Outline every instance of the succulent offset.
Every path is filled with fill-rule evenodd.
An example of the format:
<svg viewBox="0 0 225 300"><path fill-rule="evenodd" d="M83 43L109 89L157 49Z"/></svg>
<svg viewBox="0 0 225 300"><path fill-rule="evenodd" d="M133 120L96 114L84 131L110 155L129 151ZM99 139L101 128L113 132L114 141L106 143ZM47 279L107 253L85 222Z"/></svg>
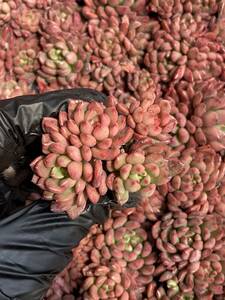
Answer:
<svg viewBox="0 0 225 300"><path fill-rule="evenodd" d="M158 277L159 282L166 282L171 296L179 292L190 293L193 291L198 298L209 299L214 295L224 295L225 277L223 272L224 258L224 218L216 214L208 214L203 217L198 213L192 213L188 214L178 211L179 212L165 214L162 218L153 225L152 230L152 235L156 242L156 248L160 251L158 265L156 273ZM204 267L208 266L207 271ZM203 298L208 296L210 298Z"/></svg>
<svg viewBox="0 0 225 300"><path fill-rule="evenodd" d="M42 122L42 127L45 132L42 137L42 150L45 156L40 156L32 162L31 166L35 174L33 180L44 192L43 197L49 200L56 200L53 209L57 211L67 211L72 218L81 213L84 209L88 200L94 203L98 202L101 196L105 195L107 191L106 181L107 175L103 167L103 161L109 161L115 159L120 153L121 147L132 139L133 134L133 130L126 125L123 116L119 116L115 108L106 108L102 103L94 102L89 103L81 101L71 100L69 103L67 112L63 111L59 112L58 119L46 117Z"/></svg>

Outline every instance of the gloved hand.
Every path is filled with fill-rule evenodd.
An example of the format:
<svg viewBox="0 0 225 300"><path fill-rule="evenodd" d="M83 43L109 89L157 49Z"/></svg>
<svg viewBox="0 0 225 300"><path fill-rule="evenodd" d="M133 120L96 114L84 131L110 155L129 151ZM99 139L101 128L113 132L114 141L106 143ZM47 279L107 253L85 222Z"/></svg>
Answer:
<svg viewBox="0 0 225 300"><path fill-rule="evenodd" d="M41 119L45 116L55 116L59 110L65 110L68 100L72 98L90 101L105 101L106 97L102 94L89 89L74 89L48 93L43 95L24 96L0 102L0 170L1 174L0 189L0 214L2 219L0 223L0 300L6 299L23 300L40 300L47 290L52 279L67 265L71 258L71 251L87 233L91 225L104 222L108 215L108 207L109 199L105 196L96 206L91 206L80 216L74 220L70 220L65 213L54 213L49 210L50 204L46 201L37 201L26 207L11 214L15 203L21 201L21 194L17 192L22 190L25 181L28 186L30 178L26 170L30 162L41 152ZM34 188L31 184L30 191Z"/></svg>

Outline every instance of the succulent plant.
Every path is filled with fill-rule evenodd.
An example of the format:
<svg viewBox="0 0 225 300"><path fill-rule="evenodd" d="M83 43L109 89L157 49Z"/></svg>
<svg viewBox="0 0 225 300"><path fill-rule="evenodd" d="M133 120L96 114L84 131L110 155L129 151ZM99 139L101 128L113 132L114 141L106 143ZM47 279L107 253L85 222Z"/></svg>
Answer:
<svg viewBox="0 0 225 300"><path fill-rule="evenodd" d="M38 42L36 36L30 36L28 39L20 38L15 41L14 48L12 52L12 64L11 68L15 76L19 79L23 79L27 81L29 83L33 83L36 78L36 74L35 74L39 66L37 59L37 55L39 51L39 47Z"/></svg>
<svg viewBox="0 0 225 300"><path fill-rule="evenodd" d="M166 19L171 19L176 16L181 16L186 13L190 13L194 17L198 16L202 19L209 22L209 26L214 20L212 19L215 18L220 10L220 6L221 2L220 0L204 1L206 0L171 0L167 1L159 0L150 0L148 3L148 8L147 8L150 13L154 12L158 14L161 18Z"/></svg>
<svg viewBox="0 0 225 300"><path fill-rule="evenodd" d="M146 0L130 0L114 1L108 0L110 1L100 0L84 0L85 4L82 10L82 12L85 18L90 19L95 19L102 18L107 19L111 16L115 16L117 17L125 15L123 14L133 15L134 12L145 15L147 12L145 8L146 8Z"/></svg>
<svg viewBox="0 0 225 300"><path fill-rule="evenodd" d="M156 190L151 196L143 197L141 199L137 207L137 211L145 216L146 218L147 219L151 221L155 221L159 219L162 215L164 213L165 207L165 198Z"/></svg>
<svg viewBox="0 0 225 300"><path fill-rule="evenodd" d="M132 102L126 101L126 97L123 102L119 102L117 98L113 95L110 97L107 105L110 107L116 106L118 112L126 117L127 123L135 132L134 136L135 140L140 140L149 137L167 143L169 142L171 138L170 133L174 127L176 123L174 117L170 115L171 107L169 101L162 99L155 99L154 94L151 97L147 98L142 101L132 100Z"/></svg>
<svg viewBox="0 0 225 300"><path fill-rule="evenodd" d="M148 234L141 227L141 223L144 219L136 214L136 210L132 208L121 211L113 211L111 218L106 221L101 230L97 230L92 237L93 242L92 249L90 253L90 263L83 269L84 281L79 290L79 294L82 294L83 299L105 299L104 297L108 297L107 299L111 299L115 298L115 293L117 299L142 299L141 295L143 291L143 284L151 281L151 275L154 271L153 264L156 258L151 246L146 240Z"/></svg>
<svg viewBox="0 0 225 300"><path fill-rule="evenodd" d="M189 47L189 43L184 40L176 40L170 33L163 30L159 30L153 35L153 39L148 43L147 52L144 58L144 62L146 67L149 71L153 75L158 77L161 82L167 82L174 79L176 80L182 78L185 69L185 65L187 62L187 58Z"/></svg>
<svg viewBox="0 0 225 300"><path fill-rule="evenodd" d="M196 93L192 100L193 110L193 114L189 117L194 130L193 131L196 142L200 145L203 145L209 143L216 151L220 151L225 149L225 145L223 140L224 132L224 93L224 83L216 80L212 79L205 82L201 82L195 85L195 89Z"/></svg>
<svg viewBox="0 0 225 300"><path fill-rule="evenodd" d="M16 36L20 37L22 36L26 38L31 35L38 32L39 29L41 16L43 12L40 10L36 9L36 8L32 9L26 6L25 4L21 3L18 7L18 8L12 11L11 16L11 20L10 24L12 27Z"/></svg>
<svg viewBox="0 0 225 300"><path fill-rule="evenodd" d="M201 265L207 260L214 259L215 265L215 269L218 273L217 265L219 264L217 253L224 252L223 248L225 243L224 234L224 218L216 214L208 214L203 217L197 213L193 213L187 214L181 211L173 212L175 213L170 212L164 215L161 220L157 221L152 228L152 235L155 240L157 249L160 251L158 265L155 270L154 276L157 274L159 282L166 283L170 283L175 281L173 289L178 291L187 293L193 291L198 293L202 286L196 282L201 279L202 269ZM215 272L207 273L210 277L216 275ZM210 283L209 279L206 284L206 290ZM219 257L223 260L223 255ZM225 284L222 279L221 284ZM224 279L224 275L220 277Z"/></svg>
<svg viewBox="0 0 225 300"><path fill-rule="evenodd" d="M171 174L169 158L164 156L163 153L157 152L159 153L154 152L150 146L144 150L146 151L134 151L127 153L122 153L117 156L114 161L109 161L107 165L109 173L111 172L107 179L107 185L109 189L115 191L116 197L119 203L123 204L127 202L129 198L129 193L138 193L138 196L140 199L152 196L154 192L157 185L161 185L167 183L171 178Z"/></svg>
<svg viewBox="0 0 225 300"><path fill-rule="evenodd" d="M79 292L82 296L81 299L93 300L94 299L109 299L111 300L116 299L120 300L127 299L132 299L136 300L140 299L137 294L137 291L132 290L131 281L129 280L129 276L124 274L122 268L119 263L111 263L107 266L103 265L99 265L90 269L88 265L83 271L86 276L84 282L81 286Z"/></svg>
<svg viewBox="0 0 225 300"><path fill-rule="evenodd" d="M165 18L165 19L173 17L175 15L182 14L183 12L183 6L180 0L170 0L166 1L162 0L149 0L148 3L147 10L151 13L153 12L158 14L161 18Z"/></svg>
<svg viewBox="0 0 225 300"><path fill-rule="evenodd" d="M194 283L194 289L195 295L200 299L205 299L203 300L212 299L219 296L224 296L225 286L225 278L224 267L225 263L224 256L219 255L216 253L212 253L211 255L200 262L200 266L198 270L195 274ZM224 239L223 243L222 247L224 247Z"/></svg>
<svg viewBox="0 0 225 300"><path fill-rule="evenodd" d="M113 90L121 84L121 77L124 77L124 74L134 72L135 64L139 63L143 58L145 49L149 38L150 25L148 23L148 17L141 22L138 18L133 19L128 17L126 14L121 19L121 20L113 16L106 20L93 20L88 23L88 32L90 37L85 45L85 49L90 55L90 71L93 79L98 82L102 82L106 90Z"/></svg>
<svg viewBox="0 0 225 300"><path fill-rule="evenodd" d="M134 96L137 100L141 102L145 100L147 100L151 103L153 103L156 97L160 95L160 89L157 83L154 79L154 76L150 76L152 75L145 69L143 68L139 70L138 70L134 73L127 74L127 85L129 90ZM127 99L127 102L131 104L129 99Z"/></svg>
<svg viewBox="0 0 225 300"><path fill-rule="evenodd" d="M57 0L45 11L41 19L40 24L41 22L40 30L42 35L46 38L51 38L52 36L56 36L60 35L66 39L70 39L75 35L81 35L84 31L86 27L81 17L80 13L80 9L77 3L73 0L59 1Z"/></svg>
<svg viewBox="0 0 225 300"><path fill-rule="evenodd" d="M185 165L184 171L173 177L171 181L168 185L168 193L167 197L168 205L171 211L178 211L181 209L188 213L197 212L203 215L213 211L214 207L218 200L211 195L216 195L218 186L222 184L225 172L225 164L220 155L215 152L211 146L204 146L196 149L192 148L188 148L183 151L179 159Z"/></svg>
<svg viewBox="0 0 225 300"><path fill-rule="evenodd" d="M6 81L1 81L0 84L0 99L2 100L15 97L29 94L33 94L36 93L32 89L27 83L26 81L22 80L19 81L14 78L9 77Z"/></svg>
<svg viewBox="0 0 225 300"><path fill-rule="evenodd" d="M224 65L224 57L223 48L220 43L219 44L214 35L212 34L211 36L201 37L198 38L193 46L189 50L187 57L188 57L187 62L187 67L184 73L186 72L186 77L191 81L206 80L212 78L224 78L224 71L223 73Z"/></svg>
<svg viewBox="0 0 225 300"><path fill-rule="evenodd" d="M107 175L103 168L102 161L112 160L120 154L120 148L125 144L130 141L133 135L133 130L126 126L125 120L123 116L119 116L115 108L105 108L104 105L97 102L88 103L80 101L70 101L68 107L68 113L60 111L58 119L45 117L42 124L44 132L42 139L42 150L45 155L39 157L32 162L31 166L35 174L33 180L44 192L44 198L51 200L55 200L54 210L65 211L69 213L70 217L74 218L84 210L88 199L94 203L98 202L100 195L104 195L107 191L106 180Z"/></svg>
<svg viewBox="0 0 225 300"><path fill-rule="evenodd" d="M65 87L70 87L76 78L78 73L81 72L84 67L86 56L82 48L79 43L78 38L71 40L66 41L65 39L61 38L57 38L50 41L43 39L41 40L41 44L42 48L38 55L38 59L40 64L40 68L38 71L38 75L43 78L49 83L57 82L61 85Z"/></svg>

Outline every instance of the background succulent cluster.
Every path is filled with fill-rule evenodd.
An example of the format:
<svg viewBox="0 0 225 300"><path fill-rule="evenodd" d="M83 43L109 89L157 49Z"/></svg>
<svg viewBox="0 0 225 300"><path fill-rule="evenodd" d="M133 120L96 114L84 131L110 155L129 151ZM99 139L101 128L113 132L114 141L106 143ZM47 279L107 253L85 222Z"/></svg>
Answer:
<svg viewBox="0 0 225 300"><path fill-rule="evenodd" d="M73 251L73 260L62 273L56 277L44 300L96 300L100 299L141 300L223 300L225 295L225 76L225 12L224 0L31 0L0 0L0 99L4 100L18 95L31 94L72 87L89 87L105 93L108 97L107 104L87 103L71 100L66 112L61 112L57 118L43 118L42 156L37 158L31 166L35 174L33 180L43 191L44 198L52 201L52 210L66 211L72 219L81 213L89 202L96 203L109 191L122 206L133 192L139 199L137 207L114 210L104 225L93 226L88 235Z"/></svg>

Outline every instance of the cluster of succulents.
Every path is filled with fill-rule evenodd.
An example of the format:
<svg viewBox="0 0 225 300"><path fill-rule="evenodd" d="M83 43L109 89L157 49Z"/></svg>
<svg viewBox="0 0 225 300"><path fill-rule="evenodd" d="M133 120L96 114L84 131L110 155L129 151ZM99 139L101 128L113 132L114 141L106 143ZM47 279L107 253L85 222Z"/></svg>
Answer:
<svg viewBox="0 0 225 300"><path fill-rule="evenodd" d="M66 211L71 218L76 218L89 205L96 205L106 193L117 205L104 225L93 226L87 236L73 251L73 259L64 271L56 277L46 295L45 300L96 300L100 299L143 300L223 300L225 293L225 222L225 97L225 30L225 8L223 0L49 0L0 0L0 99L4 100L19 95L41 93L53 90L76 87L88 87L105 93L108 99L104 104L71 99L66 111L59 112L58 116L43 119L42 155L31 164L34 174L33 181L43 192L43 198L51 202L53 211ZM136 208L124 208L134 198Z"/></svg>

